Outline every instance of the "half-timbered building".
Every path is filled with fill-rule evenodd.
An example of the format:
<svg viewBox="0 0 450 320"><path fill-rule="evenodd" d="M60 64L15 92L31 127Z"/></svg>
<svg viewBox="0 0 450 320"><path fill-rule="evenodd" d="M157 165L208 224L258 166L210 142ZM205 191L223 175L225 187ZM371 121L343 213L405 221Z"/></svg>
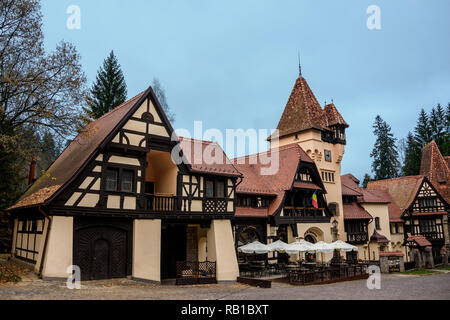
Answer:
<svg viewBox="0 0 450 320"><path fill-rule="evenodd" d="M237 262L234 248L231 221L235 211L235 188L241 175L217 144L208 142L176 137L170 124L153 91L149 88L87 126L38 180L33 183L15 205L9 209L14 219L13 255L17 258L35 264L35 270L45 278L60 278L68 276L68 267L75 265L81 267L81 279L98 279L130 277L158 282L175 277L177 261L211 261L216 263L217 280L235 280L238 274ZM213 155L217 161L213 164L203 158L205 154Z"/></svg>
<svg viewBox="0 0 450 320"><path fill-rule="evenodd" d="M311 242L324 241L331 241L331 234L328 229L332 214L328 208L325 198L326 191L317 168L314 162L299 145L294 144L272 149L270 151L241 158L234 159L235 166L243 175L243 181L237 186L236 193L237 200L236 213L233 222L235 229L235 246L255 240L266 243L279 239L286 242L292 242L299 237L308 238ZM264 168L268 166L266 159L277 159L279 168L270 174L264 174ZM315 206L313 198L318 200Z"/></svg>
<svg viewBox="0 0 450 320"><path fill-rule="evenodd" d="M369 182L368 187L369 190L381 190L387 192L394 203L400 210L400 218L404 223L391 222L391 226L396 232L401 233L397 228L403 229L403 245L406 245L408 239L412 236L422 236L431 243L432 247L433 257L439 258L441 248L449 244L448 231L448 218L449 206L444 198L429 180L426 176L420 175L416 176L408 176L399 178L382 180Z"/></svg>

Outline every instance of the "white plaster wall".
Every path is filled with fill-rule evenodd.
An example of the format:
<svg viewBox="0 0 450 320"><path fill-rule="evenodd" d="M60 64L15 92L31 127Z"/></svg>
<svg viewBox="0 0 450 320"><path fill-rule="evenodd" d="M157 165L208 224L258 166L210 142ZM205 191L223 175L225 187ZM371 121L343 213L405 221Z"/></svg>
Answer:
<svg viewBox="0 0 450 320"><path fill-rule="evenodd" d="M42 276L49 278L65 278L70 275L66 272L67 268L73 264L73 217L66 217L52 216L52 223L48 240L46 255L44 258L44 266Z"/></svg>
<svg viewBox="0 0 450 320"><path fill-rule="evenodd" d="M133 241L133 259L132 276L135 278L161 282L160 262L161 252L161 220L139 220L134 220Z"/></svg>
<svg viewBox="0 0 450 320"><path fill-rule="evenodd" d="M210 228L207 233L207 257L209 261L216 261L216 273L218 281L235 281L239 275L239 272L236 254L234 246L231 224L229 220L212 220Z"/></svg>

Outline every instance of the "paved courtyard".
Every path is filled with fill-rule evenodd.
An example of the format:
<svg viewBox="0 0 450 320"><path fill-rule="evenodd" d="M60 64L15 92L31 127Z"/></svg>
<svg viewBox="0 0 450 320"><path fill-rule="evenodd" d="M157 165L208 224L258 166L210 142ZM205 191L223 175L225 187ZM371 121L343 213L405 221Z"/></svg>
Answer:
<svg viewBox="0 0 450 320"><path fill-rule="evenodd" d="M69 290L63 281L42 281L32 274L25 276L22 282L15 284L0 284L0 299L42 299L47 300L58 299L126 299L171 300L176 299L191 300L209 300L213 299L240 300L244 299L267 300L279 299L283 300L294 299L328 299L332 300L349 299L438 299L450 300L450 272L440 272L435 274L422 276L395 274L381 275L381 290L368 290L366 284L366 280L361 280L316 286L293 286L282 283L272 283L272 289L257 288L235 283L229 283L213 285L193 286L156 285L124 279L120 280L114 280L83 282L81 290Z"/></svg>

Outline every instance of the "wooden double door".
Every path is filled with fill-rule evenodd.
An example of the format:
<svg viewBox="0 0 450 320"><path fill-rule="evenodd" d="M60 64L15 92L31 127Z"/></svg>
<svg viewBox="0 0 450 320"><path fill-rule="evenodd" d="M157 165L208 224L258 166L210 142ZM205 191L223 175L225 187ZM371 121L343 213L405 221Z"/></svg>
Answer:
<svg viewBox="0 0 450 320"><path fill-rule="evenodd" d="M73 260L75 265L79 266L81 270L81 280L98 280L116 278L123 278L131 274L132 260L132 220L88 218L75 218L74 223L74 255Z"/></svg>

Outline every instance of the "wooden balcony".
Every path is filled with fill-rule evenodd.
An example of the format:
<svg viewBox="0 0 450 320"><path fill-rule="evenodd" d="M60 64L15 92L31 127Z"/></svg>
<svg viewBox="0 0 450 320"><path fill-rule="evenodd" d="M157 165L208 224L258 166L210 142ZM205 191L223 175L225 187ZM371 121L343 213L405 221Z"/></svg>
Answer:
<svg viewBox="0 0 450 320"><path fill-rule="evenodd" d="M325 208L320 208L300 207L293 207L285 206L284 209L284 217L320 217L325 216L324 209Z"/></svg>
<svg viewBox="0 0 450 320"><path fill-rule="evenodd" d="M305 223L309 222L314 223L326 223L330 221L330 217L325 214L325 209L323 208L298 207L284 206L283 211L283 215L275 218L279 223L286 224Z"/></svg>
<svg viewBox="0 0 450 320"><path fill-rule="evenodd" d="M146 210L147 210L151 212L160 212L164 213L175 212L176 210L176 196L170 195L160 195L146 194Z"/></svg>
<svg viewBox="0 0 450 320"><path fill-rule="evenodd" d="M419 234L423 236L428 239L426 240L433 241L440 240L444 240L444 236L443 232L439 232L435 231L436 232L422 232Z"/></svg>

